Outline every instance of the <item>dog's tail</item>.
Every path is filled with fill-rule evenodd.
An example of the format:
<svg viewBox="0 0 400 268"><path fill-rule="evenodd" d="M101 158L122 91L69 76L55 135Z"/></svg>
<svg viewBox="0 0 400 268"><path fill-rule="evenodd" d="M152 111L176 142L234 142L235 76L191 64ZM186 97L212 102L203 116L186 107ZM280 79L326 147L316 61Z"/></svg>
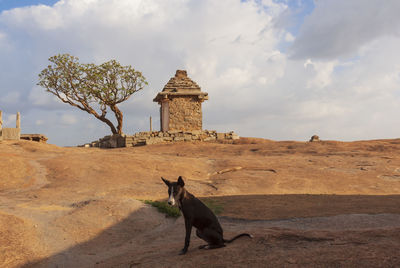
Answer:
<svg viewBox="0 0 400 268"><path fill-rule="evenodd" d="M244 233L240 234L236 236L229 240L225 240L224 238L224 242L226 243L230 243L239 238L243 236L247 236L251 238L253 238L253 236L247 233Z"/></svg>

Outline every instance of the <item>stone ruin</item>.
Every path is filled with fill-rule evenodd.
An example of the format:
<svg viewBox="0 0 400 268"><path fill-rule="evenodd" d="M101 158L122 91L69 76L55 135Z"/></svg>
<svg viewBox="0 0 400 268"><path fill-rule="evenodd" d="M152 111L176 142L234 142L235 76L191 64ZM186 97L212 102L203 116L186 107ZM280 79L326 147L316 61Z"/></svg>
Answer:
<svg viewBox="0 0 400 268"><path fill-rule="evenodd" d="M48 139L45 135L41 134L21 134L21 139L26 140L38 142L46 143Z"/></svg>
<svg viewBox="0 0 400 268"><path fill-rule="evenodd" d="M153 101L160 103L160 118L161 130L162 132L173 131L183 131L202 130L202 112L201 105L204 100L208 100L208 93L202 92L199 86L187 76L187 72L184 70L177 70L175 76L170 79L161 92L157 94Z"/></svg>
<svg viewBox="0 0 400 268"><path fill-rule="evenodd" d="M314 135L310 138L309 142L317 142L321 141L318 135Z"/></svg>
<svg viewBox="0 0 400 268"><path fill-rule="evenodd" d="M128 147L160 143L178 142L209 141L216 141L229 142L240 138L233 131L228 133L218 133L212 130L202 130L202 102L208 99L208 93L202 92L200 87L192 80L187 75L186 70L177 70L175 76L170 79L163 89L153 100L160 105L160 131L152 131L151 127L149 132L140 132L133 135L110 135L88 144L82 145L85 147L96 147L107 148Z"/></svg>
<svg viewBox="0 0 400 268"><path fill-rule="evenodd" d="M2 111L0 111L0 140L19 140L21 135L20 133L21 128L20 127L20 114L21 113L17 112L16 117L16 128L4 128L2 127L3 123L2 116Z"/></svg>
<svg viewBox="0 0 400 268"><path fill-rule="evenodd" d="M102 138L97 141L87 144L81 146L84 147L91 147L110 148L129 147L162 143L181 142L197 142L195 141L208 142L215 141L228 143L240 138L237 134L232 131L227 133L218 133L213 130L204 130L198 131L168 131L167 132L157 131L140 132L133 135L109 135Z"/></svg>
<svg viewBox="0 0 400 268"><path fill-rule="evenodd" d="M3 123L2 118L2 111L0 111L0 141L3 140L19 140L21 139L47 143L46 142L48 139L45 135L41 134L21 134L20 115L19 111L18 113L17 111L16 118L16 128L4 128L2 127Z"/></svg>

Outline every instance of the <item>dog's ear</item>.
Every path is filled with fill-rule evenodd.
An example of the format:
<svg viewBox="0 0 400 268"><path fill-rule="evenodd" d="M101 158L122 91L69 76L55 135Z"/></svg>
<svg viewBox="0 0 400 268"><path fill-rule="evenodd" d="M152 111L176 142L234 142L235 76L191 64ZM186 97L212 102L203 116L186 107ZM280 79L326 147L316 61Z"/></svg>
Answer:
<svg viewBox="0 0 400 268"><path fill-rule="evenodd" d="M162 177L161 178L165 184L169 187L170 185L170 181L167 180Z"/></svg>
<svg viewBox="0 0 400 268"><path fill-rule="evenodd" d="M183 180L182 176L179 176L177 183L179 186L184 187L185 184Z"/></svg>

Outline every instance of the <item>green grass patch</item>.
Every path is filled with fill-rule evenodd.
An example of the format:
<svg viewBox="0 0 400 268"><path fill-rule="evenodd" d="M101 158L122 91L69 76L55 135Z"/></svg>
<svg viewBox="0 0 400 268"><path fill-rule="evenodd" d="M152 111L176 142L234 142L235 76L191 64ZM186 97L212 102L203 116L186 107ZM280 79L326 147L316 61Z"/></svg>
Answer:
<svg viewBox="0 0 400 268"><path fill-rule="evenodd" d="M168 205L168 203L164 201L160 201L144 200L143 202L146 204L148 204L156 208L159 212L163 213L168 217L178 218L181 214L179 208L172 206Z"/></svg>

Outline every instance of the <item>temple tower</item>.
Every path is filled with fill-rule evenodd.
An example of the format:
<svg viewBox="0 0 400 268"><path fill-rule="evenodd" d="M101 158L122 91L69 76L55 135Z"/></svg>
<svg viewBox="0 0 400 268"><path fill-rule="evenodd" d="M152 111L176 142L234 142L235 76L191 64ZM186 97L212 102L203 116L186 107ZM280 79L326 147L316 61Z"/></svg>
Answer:
<svg viewBox="0 0 400 268"><path fill-rule="evenodd" d="M157 102L161 105L160 110L160 117L161 131L165 132L168 131L183 131L202 130L202 110L201 105L204 100L208 100L208 93L202 92L199 86L187 76L187 72L184 70L177 70L175 76L170 79L168 83L164 86L163 90L157 94L153 101Z"/></svg>

